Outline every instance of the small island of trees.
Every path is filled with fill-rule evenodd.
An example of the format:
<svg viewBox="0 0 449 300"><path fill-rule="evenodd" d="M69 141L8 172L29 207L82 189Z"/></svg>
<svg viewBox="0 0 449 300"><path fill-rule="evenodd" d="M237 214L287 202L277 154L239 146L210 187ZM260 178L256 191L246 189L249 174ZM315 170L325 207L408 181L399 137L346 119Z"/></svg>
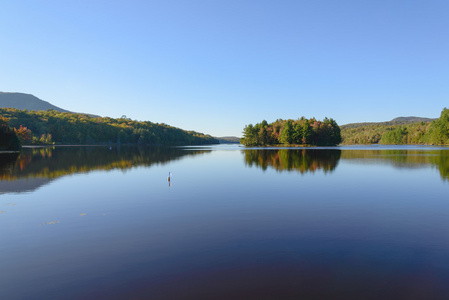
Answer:
<svg viewBox="0 0 449 300"><path fill-rule="evenodd" d="M342 140L339 127L335 120L326 118L322 122L314 118L308 119L301 117L300 119L294 120L290 119L286 120L279 119L274 122L269 124L265 120L254 125L250 124L245 126L241 143L246 146L269 146L280 145L293 146L297 145L306 146L314 145L317 146L334 146L340 144Z"/></svg>

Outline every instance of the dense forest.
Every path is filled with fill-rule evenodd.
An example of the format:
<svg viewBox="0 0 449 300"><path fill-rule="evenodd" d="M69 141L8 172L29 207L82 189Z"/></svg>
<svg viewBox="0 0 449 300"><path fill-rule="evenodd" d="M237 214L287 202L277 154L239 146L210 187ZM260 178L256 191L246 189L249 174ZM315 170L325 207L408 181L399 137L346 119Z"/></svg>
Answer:
<svg viewBox="0 0 449 300"><path fill-rule="evenodd" d="M21 141L23 145L36 144L128 144L153 145L191 145L214 144L219 142L211 136L192 131L187 131L164 124L153 123L148 121L142 122L129 119L125 116L117 119L106 117L98 117L82 114L59 112L54 110L42 111L33 111L21 110L10 108L0 108L0 115L8 121L9 126L14 128L16 133Z"/></svg>
<svg viewBox="0 0 449 300"><path fill-rule="evenodd" d="M274 122L269 124L265 120L253 126L252 124L246 125L243 131L243 137L239 142L246 146L262 146L285 145L302 145L331 146L337 145L341 142L340 129L337 123L332 119L325 118L324 121L317 121L315 118L307 119L303 117L301 119L293 120L285 120L279 119Z"/></svg>
<svg viewBox="0 0 449 300"><path fill-rule="evenodd" d="M371 124L358 126L344 125L341 128L341 133L343 141L342 144L418 144L441 145L449 145L449 109L444 108L439 119L431 121L411 123L407 124L383 124Z"/></svg>
<svg viewBox="0 0 449 300"><path fill-rule="evenodd" d="M424 133L428 131L428 127L430 127L431 122L421 122L417 123L388 125L382 124L373 124L356 127L346 127L345 125L341 126L342 144L350 145L357 144L425 144L423 140ZM395 140L390 139L394 135Z"/></svg>
<svg viewBox="0 0 449 300"><path fill-rule="evenodd" d="M14 129L9 127L7 122L8 120L0 115L0 150L15 151L19 150L21 146L21 143Z"/></svg>
<svg viewBox="0 0 449 300"><path fill-rule="evenodd" d="M265 120L253 126L252 124L245 126L241 143L247 146L291 145L306 145L329 146L334 146L341 143L341 138L340 129L337 123L332 119L325 118L323 121L319 121L314 118L308 119L302 117L301 119L293 120L290 119L286 120L279 119L272 123L268 124Z"/></svg>

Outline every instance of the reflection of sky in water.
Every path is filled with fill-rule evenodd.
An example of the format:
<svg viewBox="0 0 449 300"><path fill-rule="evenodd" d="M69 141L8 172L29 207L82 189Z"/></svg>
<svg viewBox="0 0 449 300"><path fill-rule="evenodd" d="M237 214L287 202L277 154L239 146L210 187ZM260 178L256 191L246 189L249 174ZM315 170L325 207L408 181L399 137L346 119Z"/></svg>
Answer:
<svg viewBox="0 0 449 300"><path fill-rule="evenodd" d="M281 172L269 167L264 173L259 167L245 168L244 154L238 151L214 151L206 155L189 156L179 160L168 161L163 165L141 166L126 170L96 171L62 177L30 193L0 195L0 235L2 239L0 250L4 258L0 262L0 299L7 299L84 299L107 298L129 299L139 294L158 299L225 299L234 298L259 299L264 295L271 299L295 297L333 299L340 294L345 299L409 299L422 293L429 299L445 299L449 294L447 287L449 276L449 203L447 199L449 184L441 181L439 173L432 169L397 169L384 164L363 165L342 157L332 174L319 171L313 173ZM167 172L172 172L171 187L167 184Z"/></svg>

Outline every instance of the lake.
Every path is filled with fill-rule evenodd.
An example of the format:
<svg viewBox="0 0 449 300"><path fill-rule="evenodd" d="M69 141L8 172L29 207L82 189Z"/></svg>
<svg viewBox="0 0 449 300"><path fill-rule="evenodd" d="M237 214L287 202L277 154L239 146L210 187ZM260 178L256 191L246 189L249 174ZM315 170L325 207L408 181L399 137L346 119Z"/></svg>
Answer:
<svg viewBox="0 0 449 300"><path fill-rule="evenodd" d="M0 164L0 299L365 299L449 299L449 148L417 146L374 146L319 148L243 148L233 144L204 147L155 148L119 147L71 147L25 148L20 155L2 153Z"/></svg>

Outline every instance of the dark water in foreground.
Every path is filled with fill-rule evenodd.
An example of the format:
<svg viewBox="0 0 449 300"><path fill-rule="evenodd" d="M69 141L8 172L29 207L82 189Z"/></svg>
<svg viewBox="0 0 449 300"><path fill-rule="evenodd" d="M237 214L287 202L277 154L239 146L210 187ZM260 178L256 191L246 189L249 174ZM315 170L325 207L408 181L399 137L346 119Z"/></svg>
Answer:
<svg viewBox="0 0 449 300"><path fill-rule="evenodd" d="M157 149L86 147L25 149L19 157L2 155L0 165L0 299L449 299L449 148L413 147L367 147L301 150L246 150L233 146ZM170 183L166 180L169 171L173 173Z"/></svg>

